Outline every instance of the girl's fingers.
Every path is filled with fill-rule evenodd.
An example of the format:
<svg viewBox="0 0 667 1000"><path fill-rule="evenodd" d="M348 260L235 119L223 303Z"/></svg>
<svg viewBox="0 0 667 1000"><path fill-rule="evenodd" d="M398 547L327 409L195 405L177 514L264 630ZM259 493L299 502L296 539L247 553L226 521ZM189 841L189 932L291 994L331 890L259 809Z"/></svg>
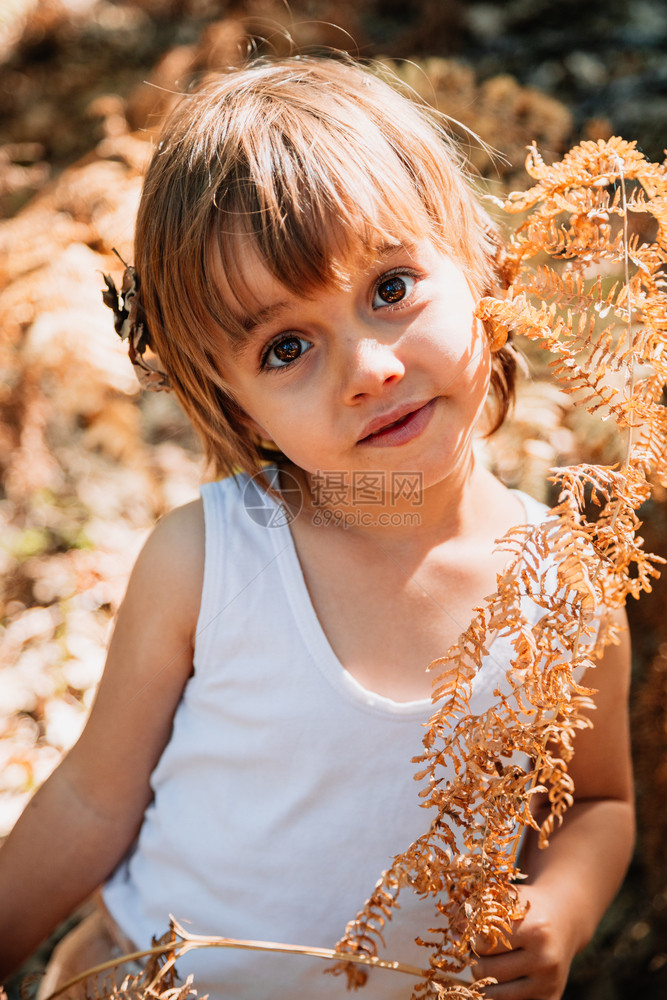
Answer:
<svg viewBox="0 0 667 1000"><path fill-rule="evenodd" d="M538 990L534 982L531 978L525 978L505 983L488 986L484 988L484 994L485 1000L545 1000Z"/></svg>
<svg viewBox="0 0 667 1000"><path fill-rule="evenodd" d="M480 958L472 967L474 976L479 979L489 977L495 978L500 984L528 976L532 970L528 953L523 949L510 950L502 953L494 953Z"/></svg>
<svg viewBox="0 0 667 1000"><path fill-rule="evenodd" d="M472 972L475 979L494 978L498 983L484 988L484 996L490 1000L557 1000L561 998L565 983L562 972L551 963L537 960L535 954L523 947L509 952L491 954L480 958L472 967Z"/></svg>
<svg viewBox="0 0 667 1000"><path fill-rule="evenodd" d="M482 956L507 950L506 946L498 945L494 945L492 939L486 936L482 935L474 938L474 945L473 945L475 954Z"/></svg>

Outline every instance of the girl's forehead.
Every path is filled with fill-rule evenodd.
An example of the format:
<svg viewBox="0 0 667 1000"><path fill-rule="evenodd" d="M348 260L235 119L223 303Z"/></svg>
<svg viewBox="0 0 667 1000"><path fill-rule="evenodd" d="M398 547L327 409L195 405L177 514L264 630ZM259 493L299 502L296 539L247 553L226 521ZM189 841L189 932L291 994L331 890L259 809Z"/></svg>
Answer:
<svg viewBox="0 0 667 1000"><path fill-rule="evenodd" d="M214 239L211 246L212 277L219 295L236 320L237 331L231 330L233 340L254 328L289 299L297 298L312 299L320 292L334 288L348 289L355 278L403 254L413 255L418 244L414 234L406 231L403 238L389 235L385 232L361 233L343 240L340 234L332 234L326 264L319 273L313 273L312 267L305 267L300 274L298 267L280 269L280 262L269 261L263 253L256 235L245 233L225 234L224 240Z"/></svg>

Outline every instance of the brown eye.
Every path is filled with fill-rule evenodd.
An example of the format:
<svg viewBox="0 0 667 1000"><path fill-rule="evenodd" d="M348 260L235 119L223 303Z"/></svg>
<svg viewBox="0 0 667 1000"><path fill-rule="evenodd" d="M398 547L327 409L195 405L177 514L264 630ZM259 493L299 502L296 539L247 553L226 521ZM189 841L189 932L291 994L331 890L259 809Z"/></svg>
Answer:
<svg viewBox="0 0 667 1000"><path fill-rule="evenodd" d="M269 348L265 356L264 362L264 366L271 368L276 368L285 367L296 360L304 354L311 346L310 342L297 336L286 336L273 343Z"/></svg>
<svg viewBox="0 0 667 1000"><path fill-rule="evenodd" d="M291 338L283 341L274 346L273 350L276 358L281 361L286 362L294 360L301 354L301 345L298 338Z"/></svg>
<svg viewBox="0 0 667 1000"><path fill-rule="evenodd" d="M378 293L384 302L393 303L401 300L406 295L406 285L402 278L398 277L394 277L383 282L378 289Z"/></svg>
<svg viewBox="0 0 667 1000"><path fill-rule="evenodd" d="M383 306L396 304L406 298L411 292L415 283L415 279L410 275L406 273L401 273L388 276L380 281L376 288L373 301L373 308L381 308Z"/></svg>

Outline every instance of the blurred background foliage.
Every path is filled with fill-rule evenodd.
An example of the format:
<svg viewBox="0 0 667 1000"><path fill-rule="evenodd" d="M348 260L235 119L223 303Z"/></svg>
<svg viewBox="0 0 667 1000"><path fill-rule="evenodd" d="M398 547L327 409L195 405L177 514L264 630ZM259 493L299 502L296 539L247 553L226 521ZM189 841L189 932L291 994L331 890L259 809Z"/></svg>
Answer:
<svg viewBox="0 0 667 1000"><path fill-rule="evenodd" d="M454 123L483 188L497 193L528 184L522 168L526 144L535 139L547 161L557 158L580 138L634 138L648 157L662 160L667 106L667 5L661 0L491 0L469 3L458 0L206 0L3 0L0 13L0 569L0 837L8 832L30 795L77 737L101 671L110 625L132 563L155 517L195 496L204 471L199 448L172 399L163 395L139 396L132 372L100 298L101 271L119 271L112 246L130 261L134 214L156 124L177 93L210 70L238 64L248 51L288 52L345 49L362 58L389 58L407 83L503 154L494 158ZM667 668L666 585L659 580L653 592L629 608L634 638L633 722L639 818L638 844L632 870L593 943L575 964L566 996L571 1000L657 1000L667 995ZM512 423L484 448L486 458L507 483L548 499L545 476L552 465L615 461L620 447L610 427L589 417L550 382L544 362L533 352ZM666 554L667 498L658 488L642 512L647 550Z"/></svg>

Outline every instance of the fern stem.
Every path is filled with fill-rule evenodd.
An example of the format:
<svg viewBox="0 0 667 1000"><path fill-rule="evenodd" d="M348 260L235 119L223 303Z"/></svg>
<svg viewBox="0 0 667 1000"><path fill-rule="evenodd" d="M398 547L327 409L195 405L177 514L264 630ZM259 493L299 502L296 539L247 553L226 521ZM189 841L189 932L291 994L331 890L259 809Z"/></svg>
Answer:
<svg viewBox="0 0 667 1000"><path fill-rule="evenodd" d="M417 978L423 978L429 975L428 971L404 963L361 954L339 952L333 949L287 944L274 942L234 939L222 937L195 935L185 932L184 940L176 944L172 942L157 944L148 949L131 952L99 964L86 970L65 982L45 999L53 1000L71 987L89 978L113 969L128 962L172 952L176 961L189 951L209 947L248 950L307 956L331 961L346 962L404 973ZM467 985L465 981L455 976L443 976L440 981L445 985L462 986Z"/></svg>
<svg viewBox="0 0 667 1000"><path fill-rule="evenodd" d="M635 367L633 359L634 339L634 334L632 322L632 313L633 307L629 268L629 243L627 198L625 178L623 167L624 163L621 157L617 157L618 163L623 213L623 239L624 261L624 275L627 300L627 311L628 345L631 358L626 379L627 402L631 399L635 389ZM629 467L633 442L635 423L631 420L628 426L628 436L627 449L623 468L626 472Z"/></svg>

